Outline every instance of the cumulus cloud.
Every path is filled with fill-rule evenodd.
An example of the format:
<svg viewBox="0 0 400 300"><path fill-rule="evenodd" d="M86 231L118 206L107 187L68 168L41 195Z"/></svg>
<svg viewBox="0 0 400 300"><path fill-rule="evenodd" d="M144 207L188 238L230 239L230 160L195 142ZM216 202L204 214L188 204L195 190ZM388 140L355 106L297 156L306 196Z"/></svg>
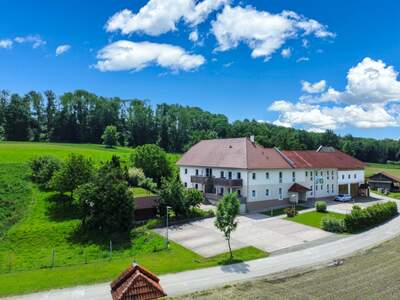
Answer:
<svg viewBox="0 0 400 300"><path fill-rule="evenodd" d="M305 92L313 94L314 93L319 93L323 92L326 88L326 81L324 80L318 81L320 82L313 83L307 82L309 81L301 81L302 86L302 90Z"/></svg>
<svg viewBox="0 0 400 300"><path fill-rule="evenodd" d="M317 38L323 38L334 37L334 33L329 32L326 26L313 19L309 19L292 11L284 11L278 14L270 13L266 11L259 11L251 7L233 7L226 5L221 13L219 13L216 20L212 22L212 31L216 38L218 43L217 51L226 51L236 47L241 43L248 45L252 50L251 56L254 58L262 57L267 61L274 52L281 48L288 39L298 38L299 35L306 36L313 35Z"/></svg>
<svg viewBox="0 0 400 300"><path fill-rule="evenodd" d="M287 58L288 58L292 55L292 51L291 48L284 48L286 49L282 49L281 53L282 57Z"/></svg>
<svg viewBox="0 0 400 300"><path fill-rule="evenodd" d="M26 36L20 36L15 38L14 41L17 43L22 44L26 43L28 44L32 44L32 48L35 49L44 46L46 43L47 42L43 40L40 35L30 35Z"/></svg>
<svg viewBox="0 0 400 300"><path fill-rule="evenodd" d="M309 61L309 57L304 57L304 56L299 58L295 61L298 63L302 62L306 62Z"/></svg>
<svg viewBox="0 0 400 300"><path fill-rule="evenodd" d="M63 44L65 45L60 45L56 48L55 52L57 57L58 56L61 55L67 52L71 49L71 46L67 44Z"/></svg>
<svg viewBox="0 0 400 300"><path fill-rule="evenodd" d="M204 0L200 2L193 0L150 0L147 4L140 9L138 13L133 13L130 9L125 9L113 15L108 21L105 27L108 32L120 31L123 34L130 34L136 32L141 32L153 36L157 36L167 32L176 30L176 24L182 20L191 26L195 26L203 22L208 16L212 12L219 9L224 5L229 3L231 0Z"/></svg>
<svg viewBox="0 0 400 300"><path fill-rule="evenodd" d="M13 43L13 41L9 39L3 39L1 40L0 41L0 48L6 49L10 49L12 47Z"/></svg>
<svg viewBox="0 0 400 300"><path fill-rule="evenodd" d="M269 107L270 111L278 112L279 116L275 124L288 127L301 126L308 130L319 131L329 129L335 129L347 126L351 126L359 128L373 128L396 127L400 126L400 82L397 78L398 74L392 66L387 66L383 61L366 58L348 71L346 88L342 92L330 87L326 89L327 85L325 79L313 84L302 80L302 89L306 94L301 96L297 103L281 100L276 101ZM329 107L326 102L334 102Z"/></svg>
<svg viewBox="0 0 400 300"><path fill-rule="evenodd" d="M196 30L192 31L189 35L189 40L191 40L193 42L197 42L199 38L198 32L199 31Z"/></svg>
<svg viewBox="0 0 400 300"><path fill-rule="evenodd" d="M167 44L162 44L146 42L134 42L123 40L121 40L108 45L99 51L97 56L98 62L94 67L101 71L138 71L151 65L155 65L175 71L183 70L184 71L188 71L196 69L200 66L205 63L204 57L200 55L196 55L186 52L183 48Z"/></svg>

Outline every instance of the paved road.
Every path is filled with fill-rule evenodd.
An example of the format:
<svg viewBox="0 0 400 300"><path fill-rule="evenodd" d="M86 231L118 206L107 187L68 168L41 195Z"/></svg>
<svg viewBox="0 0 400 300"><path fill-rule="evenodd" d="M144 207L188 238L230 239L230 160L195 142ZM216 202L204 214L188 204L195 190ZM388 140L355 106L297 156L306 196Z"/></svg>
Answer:
<svg viewBox="0 0 400 300"><path fill-rule="evenodd" d="M210 288L234 282L246 280L257 277L284 271L289 269L314 265L328 262L338 258L347 256L357 251L375 246L400 234L400 216L380 226L360 234L351 236L335 241L309 248L289 253L243 263L227 266L215 267L166 275L160 277L162 286L169 295L176 295ZM97 284L99 285L86 286L63 289L11 298L7 299L35 300L40 299L67 300L73 299L98 300L110 300L109 288L109 284Z"/></svg>

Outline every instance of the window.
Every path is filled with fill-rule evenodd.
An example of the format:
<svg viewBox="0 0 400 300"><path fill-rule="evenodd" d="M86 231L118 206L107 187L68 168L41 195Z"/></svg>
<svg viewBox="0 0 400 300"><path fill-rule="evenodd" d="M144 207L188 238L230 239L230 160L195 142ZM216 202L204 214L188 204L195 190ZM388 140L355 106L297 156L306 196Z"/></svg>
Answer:
<svg viewBox="0 0 400 300"><path fill-rule="evenodd" d="M327 180L329 180L329 171L327 171Z"/></svg>
<svg viewBox="0 0 400 300"><path fill-rule="evenodd" d="M220 177L222 178L226 177L224 175L224 171L221 171L220 173Z"/></svg>
<svg viewBox="0 0 400 300"><path fill-rule="evenodd" d="M322 184L320 186L322 192L323 188L323 185Z"/></svg>
<svg viewBox="0 0 400 300"><path fill-rule="evenodd" d="M356 179L357 178L357 174L354 174L354 178Z"/></svg>
<svg viewBox="0 0 400 300"><path fill-rule="evenodd" d="M237 190L237 194L240 198L241 194L241 190Z"/></svg>
<svg viewBox="0 0 400 300"><path fill-rule="evenodd" d="M332 193L334 193L334 185L333 183L331 187L332 189Z"/></svg>
<svg viewBox="0 0 400 300"><path fill-rule="evenodd" d="M348 179L352 178L351 177L350 173L349 175L348 173Z"/></svg>
<svg viewBox="0 0 400 300"><path fill-rule="evenodd" d="M232 179L232 173L230 170L228 173L228 178L231 179Z"/></svg>
<svg viewBox="0 0 400 300"><path fill-rule="evenodd" d="M198 184L196 182L195 186L195 189L198 189Z"/></svg>
<svg viewBox="0 0 400 300"><path fill-rule="evenodd" d="M196 176L199 175L199 170L197 168L195 171Z"/></svg>
<svg viewBox="0 0 400 300"><path fill-rule="evenodd" d="M329 185L327 185L327 193L329 193Z"/></svg>
<svg viewBox="0 0 400 300"><path fill-rule="evenodd" d="M316 192L318 189L318 185L316 185L315 188Z"/></svg>
<svg viewBox="0 0 400 300"><path fill-rule="evenodd" d="M342 177L343 181L345 177L343 173Z"/></svg>
<svg viewBox="0 0 400 300"><path fill-rule="evenodd" d="M256 191L254 190L252 190L252 197L255 198L256 196Z"/></svg>
<svg viewBox="0 0 400 300"><path fill-rule="evenodd" d="M320 171L320 175L323 176L323 171Z"/></svg>
<svg viewBox="0 0 400 300"><path fill-rule="evenodd" d="M185 188L187 188L187 182L184 183Z"/></svg>
<svg viewBox="0 0 400 300"><path fill-rule="evenodd" d="M266 172L266 178L268 181L269 177L269 172Z"/></svg>
<svg viewBox="0 0 400 300"><path fill-rule="evenodd" d="M305 171L305 176L308 177L308 171Z"/></svg>
<svg viewBox="0 0 400 300"><path fill-rule="evenodd" d="M206 176L208 177L212 177L212 169L210 168L206 168Z"/></svg>
<svg viewBox="0 0 400 300"><path fill-rule="evenodd" d="M282 183L282 172L279 172L279 183Z"/></svg>
<svg viewBox="0 0 400 300"><path fill-rule="evenodd" d="M237 179L241 179L241 173L239 172L237 172Z"/></svg>
<svg viewBox="0 0 400 300"><path fill-rule="evenodd" d="M256 173L252 173L252 179L255 180L256 178Z"/></svg>
<svg viewBox="0 0 400 300"><path fill-rule="evenodd" d="M188 171L186 167L184 172L186 175Z"/></svg>
<svg viewBox="0 0 400 300"><path fill-rule="evenodd" d="M296 173L294 172L292 172L292 181L295 182L296 180Z"/></svg>
<svg viewBox="0 0 400 300"><path fill-rule="evenodd" d="M314 172L310 171L310 180L313 181L313 173Z"/></svg>
<svg viewBox="0 0 400 300"><path fill-rule="evenodd" d="M220 189L220 195L223 195L224 193L224 189L222 186Z"/></svg>
<svg viewBox="0 0 400 300"><path fill-rule="evenodd" d="M279 188L279 198L281 201L283 197L282 192L282 188Z"/></svg>
<svg viewBox="0 0 400 300"><path fill-rule="evenodd" d="M269 196L269 189L266 189L265 195L268 196Z"/></svg>

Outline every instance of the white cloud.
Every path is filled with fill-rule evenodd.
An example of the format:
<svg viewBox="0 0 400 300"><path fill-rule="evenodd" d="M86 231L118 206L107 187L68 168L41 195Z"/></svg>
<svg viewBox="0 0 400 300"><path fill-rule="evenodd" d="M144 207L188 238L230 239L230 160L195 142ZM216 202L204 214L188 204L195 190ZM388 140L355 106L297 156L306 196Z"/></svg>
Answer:
<svg viewBox="0 0 400 300"><path fill-rule="evenodd" d="M314 93L319 93L323 92L326 88L326 81L324 80L318 81L320 82L313 83L307 82L309 81L301 81L302 86L302 90L305 92L313 94Z"/></svg>
<svg viewBox="0 0 400 300"><path fill-rule="evenodd" d="M199 38L198 32L199 31L196 30L192 31L189 35L189 40L191 40L193 42L197 42Z"/></svg>
<svg viewBox="0 0 400 300"><path fill-rule="evenodd" d="M397 79L398 74L392 66L388 66L380 60L376 61L366 57L358 64L348 71L346 89L342 92L338 91L331 87L326 90L326 81L322 80L313 84L302 80L302 90L307 93L301 96L298 103L293 103L283 100L276 101L269 107L270 111L279 112L279 118L273 123L288 127L301 126L309 130L318 130L335 129L347 126L351 126L359 128L375 128L400 127L400 83ZM334 102L334 105L327 106L325 102Z"/></svg>
<svg viewBox="0 0 400 300"><path fill-rule="evenodd" d="M286 49L282 49L281 54L281 56L285 58L289 58L292 54L292 52L291 48L284 48Z"/></svg>
<svg viewBox="0 0 400 300"><path fill-rule="evenodd" d="M46 43L47 42L43 40L40 35L29 35L27 36L20 36L15 38L14 40L15 42L20 44L27 43L32 44L32 48L35 49L44 46Z"/></svg>
<svg viewBox="0 0 400 300"><path fill-rule="evenodd" d="M121 40L108 45L99 51L98 56L97 54L98 61L95 67L101 71L113 71L140 70L151 65L157 65L161 67L170 69L174 71L180 71L178 70L188 71L196 69L200 66L205 63L204 57L200 55L188 54L183 48L167 44L162 44L146 42L134 42L123 40Z"/></svg>
<svg viewBox="0 0 400 300"><path fill-rule="evenodd" d="M1 40L0 41L0 48L6 49L10 49L12 47L13 43L13 41L9 39L3 39Z"/></svg>
<svg viewBox="0 0 400 300"><path fill-rule="evenodd" d="M297 38L301 33L303 36L312 34L318 38L332 37L335 35L327 30L327 27L314 20L302 16L290 11L284 11L278 14L273 14L266 11L259 11L251 7L242 8L241 6L233 7L226 5L221 13L219 13L216 20L212 22L212 31L216 38L218 43L217 51L225 51L237 47L240 43L244 43L252 49L252 58L262 57L266 60L270 59L271 55L276 51L281 48L288 39Z"/></svg>
<svg viewBox="0 0 400 300"><path fill-rule="evenodd" d="M217 10L231 1L229 0L204 0L200 2L193 0L150 0L147 4L140 9L138 13L134 14L131 10L125 9L113 15L108 21L106 25L106 31L111 32L120 30L122 34L130 34L136 32L141 32L149 35L156 36L167 32L176 30L176 24L182 20L191 26L195 26L203 22L211 12Z"/></svg>
<svg viewBox="0 0 400 300"><path fill-rule="evenodd" d="M309 46L309 41L306 39L302 39L302 45L304 48L308 48Z"/></svg>
<svg viewBox="0 0 400 300"><path fill-rule="evenodd" d="M309 57L304 57L304 56L299 58L295 61L298 63L301 62L305 62L309 61Z"/></svg>
<svg viewBox="0 0 400 300"><path fill-rule="evenodd" d="M60 45L56 48L55 53L56 51L56 56L58 56L65 53L71 49L71 46L67 44L63 44L65 45Z"/></svg>

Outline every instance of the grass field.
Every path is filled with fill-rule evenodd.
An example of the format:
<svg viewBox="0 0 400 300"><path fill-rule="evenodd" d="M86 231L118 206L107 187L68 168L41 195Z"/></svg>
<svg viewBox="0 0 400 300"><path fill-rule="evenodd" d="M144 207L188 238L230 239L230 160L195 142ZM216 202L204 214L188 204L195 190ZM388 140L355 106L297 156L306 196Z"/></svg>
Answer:
<svg viewBox="0 0 400 300"><path fill-rule="evenodd" d="M249 299L352 299L398 299L400 294L399 280L400 276L400 236L375 248L344 260L342 265L335 267L325 267L321 269L314 269L296 270L247 282L224 286L220 288L182 296L175 299L203 300L232 299L230 300Z"/></svg>
<svg viewBox="0 0 400 300"><path fill-rule="evenodd" d="M381 172L383 171L398 177L400 177L400 165L386 164L368 163L366 168L365 171L365 176L370 176L376 173Z"/></svg>
<svg viewBox="0 0 400 300"><path fill-rule="evenodd" d="M34 156L49 154L64 159L70 152L76 152L92 158L96 163L110 159L112 155L119 155L125 162L134 150L126 148L107 149L100 145L85 145L26 143L0 143L0 229L3 233L0 239L0 296L30 292L53 288L111 280L134 260L158 274L205 267L226 263L227 254L206 259L174 243L166 251L164 239L155 233L147 231L132 237L121 235L106 236L80 231L80 222L76 215L75 207L53 192L41 192L28 179L29 169L26 163ZM263 257L268 254L255 248L250 247L235 251L235 259L246 260ZM136 189L137 196L147 194L144 189ZM179 155L169 155L170 162L175 162ZM112 243L112 255L110 251L110 239Z"/></svg>
<svg viewBox="0 0 400 300"><path fill-rule="evenodd" d="M326 217L330 217L338 219L344 219L345 215L343 214L336 213L332 212L325 212L325 213L313 211L312 212L308 212L301 214L299 214L294 217L284 219L288 220L306 225L318 228L321 228L321 222L322 218Z"/></svg>

